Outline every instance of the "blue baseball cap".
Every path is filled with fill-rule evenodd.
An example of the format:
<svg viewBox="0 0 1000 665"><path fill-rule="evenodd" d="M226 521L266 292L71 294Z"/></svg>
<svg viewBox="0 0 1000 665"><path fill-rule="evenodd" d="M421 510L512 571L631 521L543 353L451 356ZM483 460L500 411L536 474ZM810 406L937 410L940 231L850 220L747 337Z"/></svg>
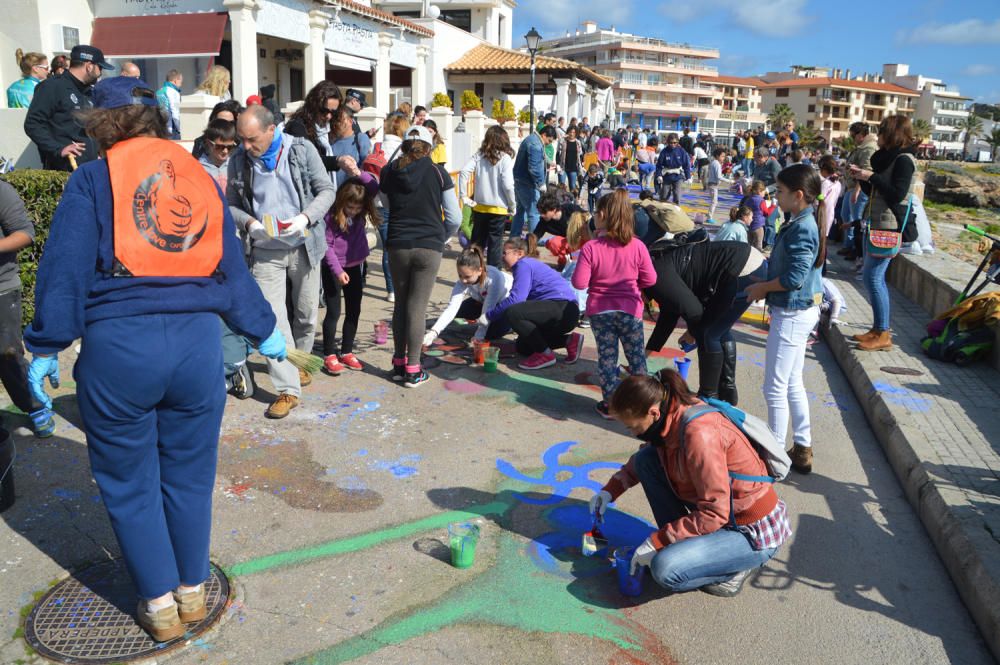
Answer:
<svg viewBox="0 0 1000 665"><path fill-rule="evenodd" d="M158 104L154 90L143 80L130 77L119 76L99 81L95 86L92 95L92 101L96 107L110 109L133 105L144 105L156 107Z"/></svg>

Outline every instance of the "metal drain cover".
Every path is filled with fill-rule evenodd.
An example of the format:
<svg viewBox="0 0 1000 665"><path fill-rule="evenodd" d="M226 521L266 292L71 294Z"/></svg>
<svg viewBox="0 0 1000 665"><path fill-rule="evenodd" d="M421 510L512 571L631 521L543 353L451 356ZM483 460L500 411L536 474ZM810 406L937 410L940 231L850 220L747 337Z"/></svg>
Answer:
<svg viewBox="0 0 1000 665"><path fill-rule="evenodd" d="M910 368L894 366L886 366L880 368L882 371L890 374L908 376L919 376L924 375L922 371Z"/></svg>
<svg viewBox="0 0 1000 665"><path fill-rule="evenodd" d="M218 620L228 601L230 590L227 578L214 564L206 583L207 618L201 622L190 625L184 637L158 644L134 621L137 598L136 592L123 560L114 560L93 566L59 583L46 593L30 613L25 624L25 638L29 645L46 658L62 663L85 664L107 664L128 662L159 655L183 645L187 641L204 632Z"/></svg>

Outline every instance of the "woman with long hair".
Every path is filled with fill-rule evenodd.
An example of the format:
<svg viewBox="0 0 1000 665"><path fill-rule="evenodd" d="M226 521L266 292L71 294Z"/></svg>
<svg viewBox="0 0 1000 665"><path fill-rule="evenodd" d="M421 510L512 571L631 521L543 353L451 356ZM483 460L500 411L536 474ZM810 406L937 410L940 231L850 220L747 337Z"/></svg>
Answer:
<svg viewBox="0 0 1000 665"><path fill-rule="evenodd" d="M225 67L221 65L214 65L208 72L205 78L197 88L198 91L221 98L224 101L232 99L230 91L231 76L229 70Z"/></svg>
<svg viewBox="0 0 1000 665"><path fill-rule="evenodd" d="M74 368L78 406L83 423L92 472L139 597L137 621L158 642L182 637L186 625L206 618L205 581L209 576L211 511L220 429L225 403L220 318L270 358L285 358L285 342L271 309L247 267L226 199L188 151L165 139L167 130L153 90L138 78L116 77L99 82L92 91L95 108L86 115L85 130L96 141L102 158L85 163L71 176L57 208L37 273L35 315L25 334L25 345L34 355L28 377L34 395L46 399L42 379L58 384L59 368L56 354L82 337L82 350ZM138 233L132 216L114 212L131 209L137 187L161 204L148 210L146 234ZM160 249L172 243L176 252Z"/></svg>
<svg viewBox="0 0 1000 665"><path fill-rule="evenodd" d="M444 166L447 161L447 152L445 143L438 131L436 123L433 120L427 119L423 122L423 126L430 130L433 140L433 147L431 155L432 162Z"/></svg>
<svg viewBox="0 0 1000 665"><path fill-rule="evenodd" d="M387 195L389 203L389 220L385 249L389 256L396 296L392 322L394 349L392 361L394 381L403 381L406 387L417 387L430 378L420 365L422 344L425 333L426 313L431 291L436 280L445 243L458 229L461 223L461 214L449 174L430 159L433 139L426 127L412 127L408 132L398 159L387 164L382 170L381 188Z"/></svg>
<svg viewBox="0 0 1000 665"><path fill-rule="evenodd" d="M507 132L497 124L487 130L479 149L465 165L459 175L459 191L466 205L472 207L472 229L471 242L486 251L488 266L500 267L502 249L507 220L515 206L513 170L513 153ZM474 177L474 191L472 197L468 196L469 176Z"/></svg>
<svg viewBox="0 0 1000 665"><path fill-rule="evenodd" d="M339 187L346 179L357 175L356 171L372 150L371 140L365 132L354 132L354 114L348 107L344 106L334 111L330 124L330 152L342 166L336 175L336 183Z"/></svg>
<svg viewBox="0 0 1000 665"><path fill-rule="evenodd" d="M19 47L14 54L21 73L22 78L10 85L7 90L7 100L9 108L29 108L34 94L35 87L49 76L48 58L44 54L35 52L24 53Z"/></svg>
<svg viewBox="0 0 1000 665"><path fill-rule="evenodd" d="M307 94L303 104L286 122L284 130L287 134L308 139L317 149L330 176L341 169L341 161L332 153L331 142L331 119L340 107L343 98L340 88L331 81L321 81L311 88Z"/></svg>

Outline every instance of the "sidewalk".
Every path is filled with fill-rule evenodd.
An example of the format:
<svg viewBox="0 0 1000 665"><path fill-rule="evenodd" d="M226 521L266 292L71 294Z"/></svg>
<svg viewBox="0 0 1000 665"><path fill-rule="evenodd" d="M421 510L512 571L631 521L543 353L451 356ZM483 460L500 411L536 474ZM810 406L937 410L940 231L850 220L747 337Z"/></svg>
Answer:
<svg viewBox="0 0 1000 665"><path fill-rule="evenodd" d="M849 306L840 318L851 325L841 325L826 332L826 337L836 359L852 387L886 455L994 656L1000 659L1000 416L1000 375L983 361L967 368L928 359L919 347L930 315L890 286L894 348L889 352L859 353L850 335L867 331L871 324L871 311L863 283L855 279L852 267L838 257L826 276L836 281ZM894 374L885 368L904 368L920 375Z"/></svg>

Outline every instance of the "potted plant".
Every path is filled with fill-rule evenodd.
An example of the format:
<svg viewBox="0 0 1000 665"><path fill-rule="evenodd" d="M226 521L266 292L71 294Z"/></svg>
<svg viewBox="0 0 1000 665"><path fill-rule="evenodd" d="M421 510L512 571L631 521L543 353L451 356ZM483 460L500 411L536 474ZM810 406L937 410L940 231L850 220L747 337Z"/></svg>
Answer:
<svg viewBox="0 0 1000 665"><path fill-rule="evenodd" d="M531 120L531 114L530 109L526 108L518 112L517 116L517 120L519 124L524 125L529 124Z"/></svg>
<svg viewBox="0 0 1000 665"><path fill-rule="evenodd" d="M494 100L492 106L491 117L499 123L502 124L516 119L516 113L514 105L512 101Z"/></svg>
<svg viewBox="0 0 1000 665"><path fill-rule="evenodd" d="M431 102L431 108L452 108L453 103L450 97L446 93L438 92L433 95Z"/></svg>
<svg viewBox="0 0 1000 665"><path fill-rule="evenodd" d="M482 100L471 90L466 90L461 93L460 104L461 111L464 113L471 111L482 111L483 107Z"/></svg>

